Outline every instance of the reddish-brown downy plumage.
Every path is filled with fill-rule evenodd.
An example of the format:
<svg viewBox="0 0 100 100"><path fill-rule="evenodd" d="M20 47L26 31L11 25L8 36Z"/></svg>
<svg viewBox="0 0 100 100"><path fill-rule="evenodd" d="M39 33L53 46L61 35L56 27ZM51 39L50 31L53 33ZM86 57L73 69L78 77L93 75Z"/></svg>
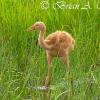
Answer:
<svg viewBox="0 0 100 100"><path fill-rule="evenodd" d="M52 56L55 57L62 57L66 55L68 53L70 53L68 52L74 49L74 45L75 41L74 40L71 36L71 35L66 32L62 31L58 31L56 32L55 32L49 35L45 40L46 43L49 48L50 45L51 49L46 51Z"/></svg>
<svg viewBox="0 0 100 100"><path fill-rule="evenodd" d="M48 63L48 74L45 81L45 86L48 86L50 78L50 68L51 62L54 56L55 57L59 57L63 62L64 63L66 63L69 68L69 60L68 56L70 51L72 51L74 49L75 41L71 35L67 32L63 31L57 31L49 35L45 38L44 39L44 34L46 31L46 27L44 23L42 22L36 22L35 24L28 28L28 31L39 30L40 32L39 31L39 36L38 41L40 46L46 50L47 57Z"/></svg>

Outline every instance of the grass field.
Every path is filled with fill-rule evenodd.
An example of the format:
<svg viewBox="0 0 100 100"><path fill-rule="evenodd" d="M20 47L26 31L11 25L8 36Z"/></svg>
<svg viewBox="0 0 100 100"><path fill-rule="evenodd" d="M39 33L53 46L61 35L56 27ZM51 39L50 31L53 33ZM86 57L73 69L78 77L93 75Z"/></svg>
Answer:
<svg viewBox="0 0 100 100"><path fill-rule="evenodd" d="M82 1L78 0L63 0L64 5L62 6L62 2L59 4L60 8L57 4L58 0L53 0L47 1L49 2L43 6L48 9L43 9L43 7L41 4L42 0L0 0L0 100L49 100L46 96L50 96L51 100L100 100L100 8L100 1L98 4L98 0L90 0L89 3L92 9L89 9L89 6L85 6L88 4L85 0ZM44 84L45 77L47 73L47 62L46 57L45 50L39 47L37 40L38 36L37 32L26 32L26 29L30 26L37 21L43 21L47 27L46 36L51 33L57 30L63 30L67 31L74 37L76 42L75 49L70 55L70 63L71 71L73 75L73 83L69 84L68 83L69 80L66 77L65 68L63 64L56 58L53 60L51 68L51 79L50 86L51 90L49 90L47 95L46 95L44 90L38 90L33 87L43 86ZM79 9L68 9L70 8L65 9L65 4L80 4ZM80 9L84 7L88 9ZM73 93L69 95L69 91ZM56 8L54 10L54 4Z"/></svg>

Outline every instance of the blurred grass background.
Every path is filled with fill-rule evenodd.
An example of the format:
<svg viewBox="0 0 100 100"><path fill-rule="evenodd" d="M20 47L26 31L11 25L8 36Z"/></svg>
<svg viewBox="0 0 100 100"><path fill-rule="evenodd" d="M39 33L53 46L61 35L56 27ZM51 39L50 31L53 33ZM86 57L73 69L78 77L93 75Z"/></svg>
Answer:
<svg viewBox="0 0 100 100"><path fill-rule="evenodd" d="M89 2L92 8L92 9L83 10L81 9L53 9L53 4L59 1L55 0L48 1L50 7L46 10L41 9L41 0L0 0L0 100L24 100L28 99L31 100L44 100L45 95L44 91L40 90L36 90L32 87L43 86L44 84L45 77L47 73L47 63L46 58L45 51L39 47L37 40L38 36L37 32L30 33L26 31L27 27L31 26L34 22L38 21L42 21L46 24L47 28L46 35L47 35L57 30L64 30L69 32L75 38L76 42L75 50L70 55L71 68L73 76L73 95L70 97L67 96L69 88L70 88L67 84L68 81L65 76L65 69L63 65L57 58L52 62L51 81L50 86L52 89L50 93L51 99L52 100L99 100L100 98L100 9L97 9L98 0L90 0ZM86 0L81 1L79 0L62 0L69 4L75 4L73 3L81 4L82 7L87 4Z"/></svg>

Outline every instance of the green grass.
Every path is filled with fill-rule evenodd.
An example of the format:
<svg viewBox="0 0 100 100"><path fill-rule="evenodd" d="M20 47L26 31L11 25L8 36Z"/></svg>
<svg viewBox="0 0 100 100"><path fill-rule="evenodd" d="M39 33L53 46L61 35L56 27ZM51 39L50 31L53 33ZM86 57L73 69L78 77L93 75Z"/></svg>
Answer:
<svg viewBox="0 0 100 100"><path fill-rule="evenodd" d="M90 4L93 9L89 10L89 9L85 10L77 9L79 10L58 9L54 10L52 6L58 0L50 0L50 8L46 10L41 9L40 2L41 4L41 0L4 0L0 0L0 100L23 100L27 99L34 100L42 100L46 99L47 100L46 96L45 91L41 90L36 90L32 87L43 86L44 84L45 77L47 73L47 64L45 51L39 47L37 40L38 36L37 32L31 33L24 31L35 22L39 20L43 21L47 25L47 30L46 35L57 30L64 30L69 32L75 38L76 44L75 49L70 55L70 61L71 65L70 65L73 76L73 84L68 84L69 80L65 77L65 69L63 65L56 57L52 63L51 74L51 79L50 86L52 90L48 92L52 100L100 100L100 9L96 9L96 5L98 2L98 0L90 0ZM86 0L84 0L81 2L78 0L64 0L68 3L78 3L82 5L82 6L86 5ZM69 95L69 89L74 94Z"/></svg>

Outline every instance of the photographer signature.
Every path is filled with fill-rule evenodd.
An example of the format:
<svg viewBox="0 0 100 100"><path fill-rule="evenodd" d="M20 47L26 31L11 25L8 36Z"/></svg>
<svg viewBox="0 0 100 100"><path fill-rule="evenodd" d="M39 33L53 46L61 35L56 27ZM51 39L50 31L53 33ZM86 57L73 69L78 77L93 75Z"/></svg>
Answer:
<svg viewBox="0 0 100 100"><path fill-rule="evenodd" d="M49 1L42 1L41 4L41 9L45 9L46 10L50 8L52 6L53 9L92 9L92 8L89 1L85 4L83 5L76 3L77 4L67 3L64 1L57 1L56 3L52 4L49 3ZM100 9L100 2L98 2L95 7L97 8L95 9Z"/></svg>

